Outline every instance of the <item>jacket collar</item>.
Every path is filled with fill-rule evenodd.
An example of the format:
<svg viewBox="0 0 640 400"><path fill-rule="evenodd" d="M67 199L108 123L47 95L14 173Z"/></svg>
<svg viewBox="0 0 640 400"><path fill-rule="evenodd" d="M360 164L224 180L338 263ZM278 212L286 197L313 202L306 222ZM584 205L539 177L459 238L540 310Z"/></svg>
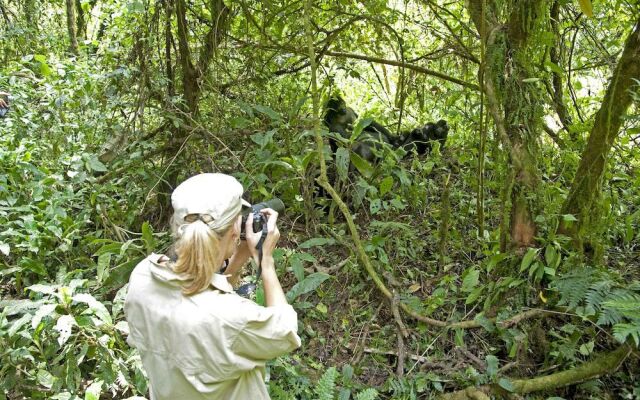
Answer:
<svg viewBox="0 0 640 400"><path fill-rule="evenodd" d="M191 279L183 274L177 274L170 268L168 258L161 254L152 253L148 259L150 262L150 271L155 278L174 286L182 286L183 283L188 281ZM215 273L210 281L210 285L214 288L226 293L233 293L233 288L227 279L227 275ZM166 261L162 260L162 258L168 259Z"/></svg>

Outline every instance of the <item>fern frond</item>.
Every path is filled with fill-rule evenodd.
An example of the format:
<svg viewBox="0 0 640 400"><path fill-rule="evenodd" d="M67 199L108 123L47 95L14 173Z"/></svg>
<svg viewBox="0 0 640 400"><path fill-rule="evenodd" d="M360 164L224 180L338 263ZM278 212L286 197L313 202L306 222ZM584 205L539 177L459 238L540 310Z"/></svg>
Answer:
<svg viewBox="0 0 640 400"><path fill-rule="evenodd" d="M559 278L554 282L554 286L560 295L559 305L567 305L569 309L575 309L583 300L593 282L592 276L598 272L592 268L586 267L584 268L579 268Z"/></svg>
<svg viewBox="0 0 640 400"><path fill-rule="evenodd" d="M357 400L375 400L378 398L378 394L377 390L372 388L369 388L357 394L356 399Z"/></svg>
<svg viewBox="0 0 640 400"><path fill-rule="evenodd" d="M586 304L586 309L590 315L593 315L600 311L603 303L607 297L609 293L612 286L613 282L608 280L603 280L598 282L593 283L589 288L585 296Z"/></svg>
<svg viewBox="0 0 640 400"><path fill-rule="evenodd" d="M608 299L602 303L602 316L598 319L599 324L604 315L608 324L614 324L619 322L624 318L632 320L640 320L640 295L623 289L620 289L613 291Z"/></svg>
<svg viewBox="0 0 640 400"><path fill-rule="evenodd" d="M624 343L631 337L635 343L636 347L640 347L640 321L636 321L636 323L626 323L616 324L613 328L613 335L619 342Z"/></svg>
<svg viewBox="0 0 640 400"><path fill-rule="evenodd" d="M319 400L334 400L335 382L339 374L338 373L335 367L330 367L322 376L318 382L316 387L314 391L318 397Z"/></svg>

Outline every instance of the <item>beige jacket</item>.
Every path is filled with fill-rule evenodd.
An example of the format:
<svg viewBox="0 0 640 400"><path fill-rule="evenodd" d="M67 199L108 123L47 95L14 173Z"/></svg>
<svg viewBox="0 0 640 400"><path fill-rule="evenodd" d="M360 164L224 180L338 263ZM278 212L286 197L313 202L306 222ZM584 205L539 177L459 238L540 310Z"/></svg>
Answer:
<svg viewBox="0 0 640 400"><path fill-rule="evenodd" d="M125 306L125 315L131 331L127 342L138 349L150 381L151 400L234 399L270 399L265 384L265 362L300 347L301 342L297 333L297 314L291 306L265 307L236 295L223 275L215 274L211 289L191 296L183 296L180 283L185 279L157 262L161 255L152 254L137 265L131 275Z"/></svg>

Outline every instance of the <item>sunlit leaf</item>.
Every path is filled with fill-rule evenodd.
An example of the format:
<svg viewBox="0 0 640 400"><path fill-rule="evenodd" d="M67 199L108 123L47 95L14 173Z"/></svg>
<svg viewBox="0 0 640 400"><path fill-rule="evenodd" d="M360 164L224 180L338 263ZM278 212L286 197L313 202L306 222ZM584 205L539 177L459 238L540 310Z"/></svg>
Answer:
<svg viewBox="0 0 640 400"><path fill-rule="evenodd" d="M578 0L578 2L582 11L586 16L590 18L593 17L593 9L591 0Z"/></svg>

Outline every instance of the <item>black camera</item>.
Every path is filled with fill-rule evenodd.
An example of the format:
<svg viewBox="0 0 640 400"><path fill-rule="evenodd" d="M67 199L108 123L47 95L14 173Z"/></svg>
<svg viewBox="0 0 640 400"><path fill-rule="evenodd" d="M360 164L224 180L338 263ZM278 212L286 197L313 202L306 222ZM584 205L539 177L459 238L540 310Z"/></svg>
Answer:
<svg viewBox="0 0 640 400"><path fill-rule="evenodd" d="M253 214L253 219L252 228L254 233L263 231L262 237L256 246L259 251L259 259L255 282L259 280L261 276L262 248L262 244L266 236L266 230L264 229L267 223L267 218L259 211L266 208L270 208L279 213L283 212L285 207L283 202L278 197L264 202L252 205L251 208L247 208L242 211L241 233L240 237L244 240L246 237L245 226L249 214ZM240 286L236 291L236 293L244 297L249 298L256 292L257 287L256 283L251 283L247 283Z"/></svg>
<svg viewBox="0 0 640 400"><path fill-rule="evenodd" d="M283 202L277 198L273 198L273 199L252 205L251 208L245 208L242 212L241 235L243 239L246 237L245 228L246 222L249 214L253 213L253 232L255 233L260 232L265 224L267 224L267 218L259 211L266 208L270 208L279 213L283 212L285 207Z"/></svg>

